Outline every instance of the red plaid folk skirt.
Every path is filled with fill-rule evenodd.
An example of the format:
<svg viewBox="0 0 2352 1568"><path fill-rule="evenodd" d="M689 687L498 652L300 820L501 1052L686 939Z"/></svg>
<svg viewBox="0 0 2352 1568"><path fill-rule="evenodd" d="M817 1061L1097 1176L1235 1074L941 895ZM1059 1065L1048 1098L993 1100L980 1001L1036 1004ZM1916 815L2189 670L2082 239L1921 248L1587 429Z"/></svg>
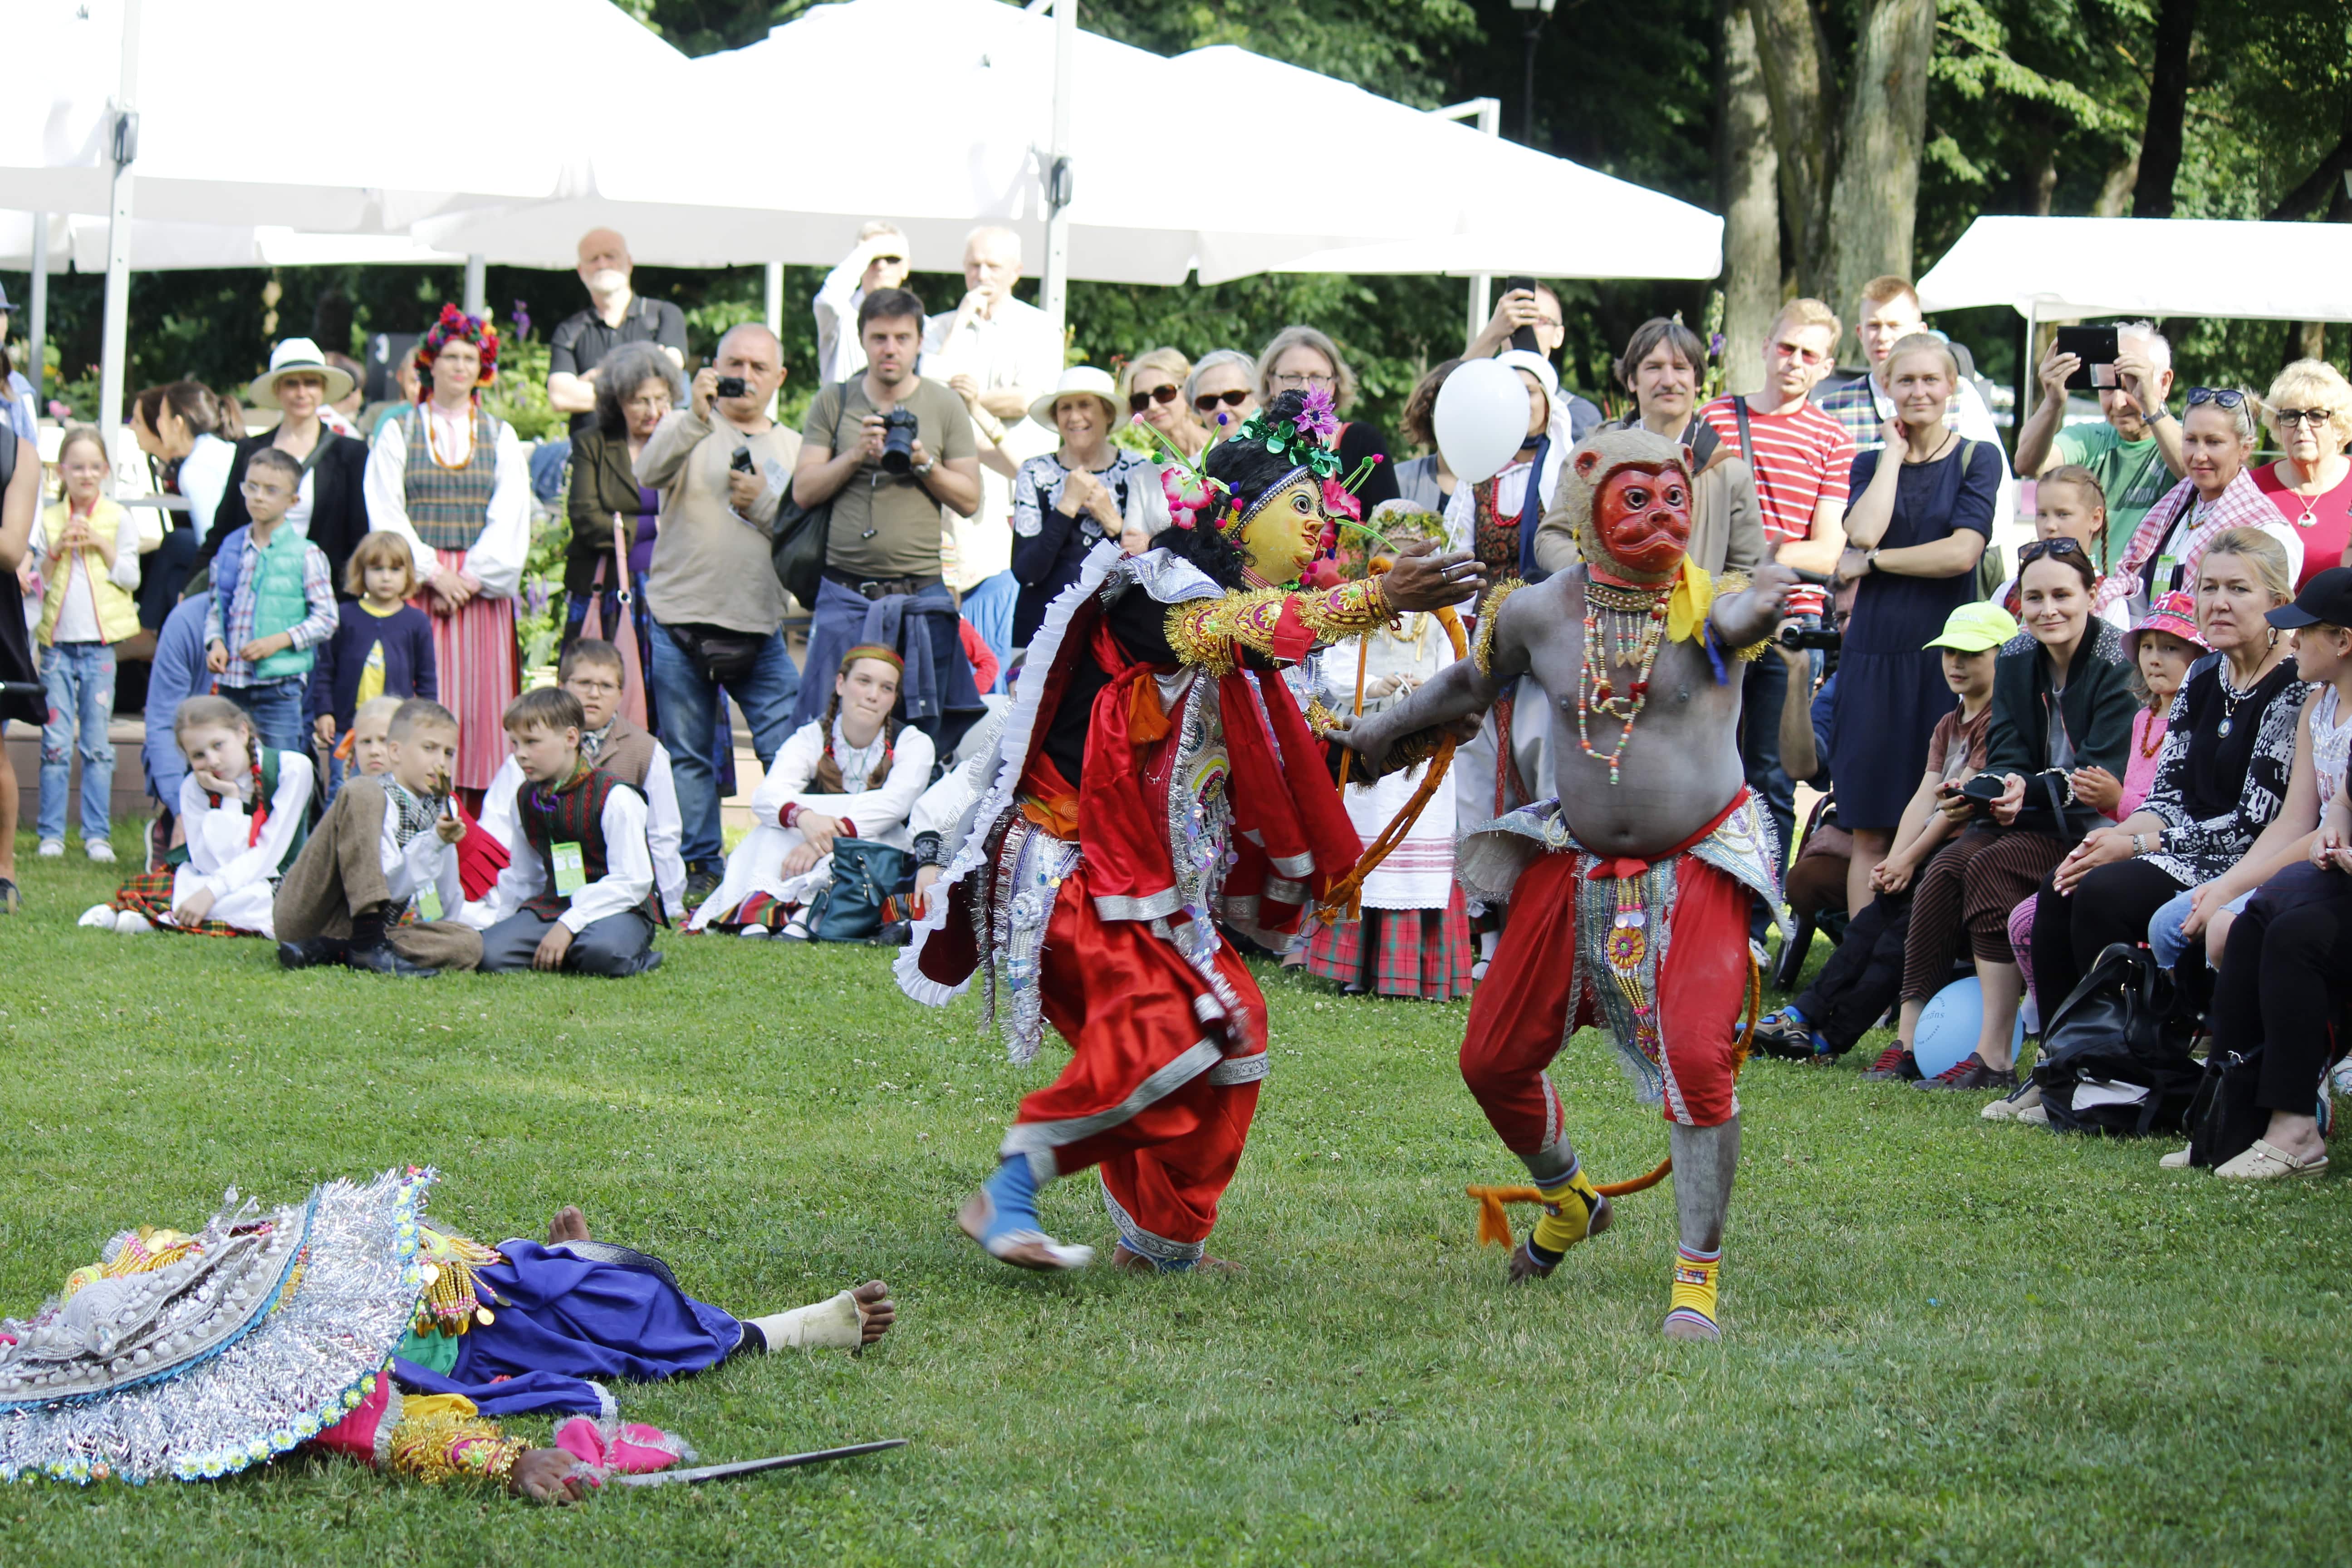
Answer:
<svg viewBox="0 0 2352 1568"><path fill-rule="evenodd" d="M208 919L192 926L171 923L169 920L175 873L170 867L159 870L138 873L122 883L112 902L117 910L132 910L145 916L158 930L214 937L237 937L254 934L220 921Z"/></svg>
<svg viewBox="0 0 2352 1568"><path fill-rule="evenodd" d="M1318 927L1307 946L1306 966L1310 973L1345 984L1360 984L1378 995L1447 1001L1470 994L1474 949L1461 889L1456 884L1444 909L1394 910L1366 908L1358 921Z"/></svg>

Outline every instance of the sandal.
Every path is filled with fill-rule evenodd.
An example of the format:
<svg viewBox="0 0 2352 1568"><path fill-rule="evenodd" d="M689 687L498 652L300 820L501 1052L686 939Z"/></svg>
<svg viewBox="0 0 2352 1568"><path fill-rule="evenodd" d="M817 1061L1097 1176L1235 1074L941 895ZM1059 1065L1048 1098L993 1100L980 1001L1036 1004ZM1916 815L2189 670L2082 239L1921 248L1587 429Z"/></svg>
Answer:
<svg viewBox="0 0 2352 1568"><path fill-rule="evenodd" d="M2214 1169L2214 1176L2231 1180L2263 1181L2301 1176L2315 1176L2324 1173L2329 1161L2325 1153L2305 1160L2268 1143L2266 1140L2257 1139L2248 1149Z"/></svg>

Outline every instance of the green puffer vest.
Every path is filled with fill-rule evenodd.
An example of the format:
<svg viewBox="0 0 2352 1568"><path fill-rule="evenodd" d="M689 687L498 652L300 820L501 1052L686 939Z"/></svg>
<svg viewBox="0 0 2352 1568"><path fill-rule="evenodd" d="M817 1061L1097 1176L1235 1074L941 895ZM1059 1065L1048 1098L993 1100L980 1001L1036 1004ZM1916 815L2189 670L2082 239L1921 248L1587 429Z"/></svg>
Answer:
<svg viewBox="0 0 2352 1568"><path fill-rule="evenodd" d="M309 542L283 523L273 533L268 545L258 550L253 575L254 617L252 635L256 639L287 631L300 624L309 615L304 577ZM315 664L315 652L309 648L290 648L268 656L253 668L256 681L274 680L310 673Z"/></svg>

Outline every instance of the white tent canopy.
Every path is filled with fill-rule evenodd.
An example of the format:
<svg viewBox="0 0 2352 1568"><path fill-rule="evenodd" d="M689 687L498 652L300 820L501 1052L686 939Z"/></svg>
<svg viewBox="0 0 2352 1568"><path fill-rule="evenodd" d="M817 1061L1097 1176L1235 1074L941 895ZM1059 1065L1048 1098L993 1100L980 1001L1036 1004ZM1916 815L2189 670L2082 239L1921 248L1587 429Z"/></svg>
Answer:
<svg viewBox="0 0 2352 1568"><path fill-rule="evenodd" d="M215 268L407 264L461 265L464 256L435 251L406 235L316 234L281 226L168 223L142 218L132 221L131 266L137 271ZM108 220L102 217L46 214L48 230L47 269L54 275L72 268L85 273L103 272L108 259ZM0 268L28 271L33 265L35 214L0 211Z"/></svg>
<svg viewBox="0 0 2352 1568"><path fill-rule="evenodd" d="M2326 223L2021 216L1979 216L1916 287L1927 311L2005 305L2035 321L2108 316L2187 316L2306 321L2352 321L2352 226Z"/></svg>

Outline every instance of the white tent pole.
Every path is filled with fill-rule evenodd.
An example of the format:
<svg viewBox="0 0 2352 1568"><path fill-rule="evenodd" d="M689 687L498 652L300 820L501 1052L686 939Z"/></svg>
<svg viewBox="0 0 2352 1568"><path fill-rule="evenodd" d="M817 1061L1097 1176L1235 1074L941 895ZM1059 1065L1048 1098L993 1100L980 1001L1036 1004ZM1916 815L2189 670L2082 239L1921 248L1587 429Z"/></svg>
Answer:
<svg viewBox="0 0 2352 1568"><path fill-rule="evenodd" d="M1072 78L1076 33L1076 0L1052 0L1055 26L1055 82L1051 141L1045 174L1047 226L1040 303L1050 322L1058 345L1066 341L1068 271L1068 207L1072 194L1070 156L1073 85Z"/></svg>
<svg viewBox="0 0 2352 1568"><path fill-rule="evenodd" d="M467 313L478 317L486 315L487 298L486 271L486 257L479 252L467 255L465 262L462 308Z"/></svg>
<svg viewBox="0 0 2352 1568"><path fill-rule="evenodd" d="M45 384L46 342L48 282L48 213L34 214L27 343L31 362L26 374L34 391L37 414L46 409L47 401Z"/></svg>
<svg viewBox="0 0 2352 1568"><path fill-rule="evenodd" d="M1500 139L1501 132L1501 106L1498 99L1479 98L1431 111L1433 117L1453 120L1475 119L1479 132ZM1486 324L1491 310L1491 274L1473 274L1468 281L1465 342L1475 338Z"/></svg>
<svg viewBox="0 0 2352 1568"><path fill-rule="evenodd" d="M113 176L111 189L108 263L104 291L99 423L111 463L118 478L128 470L133 458L122 423L132 190L131 166L136 158L138 130L136 101L142 0L124 0L121 63L112 131Z"/></svg>
<svg viewBox="0 0 2352 1568"><path fill-rule="evenodd" d="M765 263L763 269L763 304L765 323L781 344L783 310L783 263L775 261ZM776 416L777 395L772 394L766 415L772 419Z"/></svg>
<svg viewBox="0 0 2352 1568"><path fill-rule="evenodd" d="M2038 377L2035 374L2036 367L2031 363L2036 340L2036 302L2029 300L2026 310L2024 358L2027 362L2024 374L2020 378L2021 389L2020 400L2021 405L2016 421L2017 427L2021 429L2032 415L2034 393L2038 390Z"/></svg>

